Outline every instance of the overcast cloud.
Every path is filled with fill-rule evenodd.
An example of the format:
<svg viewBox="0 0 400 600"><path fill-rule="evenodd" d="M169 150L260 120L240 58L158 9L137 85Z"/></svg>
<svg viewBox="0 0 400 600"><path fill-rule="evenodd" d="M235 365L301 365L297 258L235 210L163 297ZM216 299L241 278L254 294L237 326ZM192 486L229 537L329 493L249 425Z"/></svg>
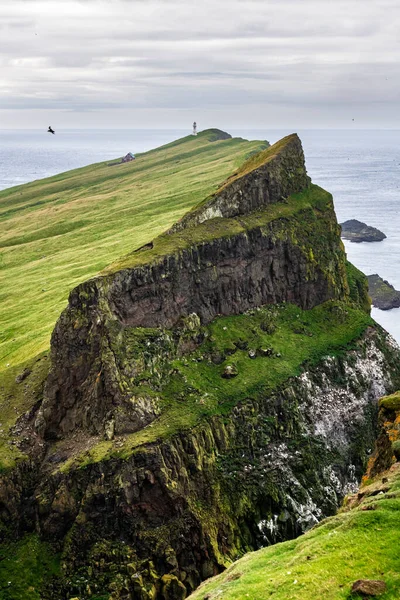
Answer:
<svg viewBox="0 0 400 600"><path fill-rule="evenodd" d="M40 128L51 123L57 127L185 127L196 118L202 128L210 126L228 127L400 127L400 2L392 0L199 0L80 0L0 0L0 128L20 127Z"/></svg>

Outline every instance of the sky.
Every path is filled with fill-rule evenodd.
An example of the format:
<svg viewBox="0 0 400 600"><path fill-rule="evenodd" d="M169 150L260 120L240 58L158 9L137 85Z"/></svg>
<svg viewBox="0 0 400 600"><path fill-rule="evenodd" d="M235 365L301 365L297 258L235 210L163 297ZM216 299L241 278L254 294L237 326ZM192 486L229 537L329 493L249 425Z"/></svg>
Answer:
<svg viewBox="0 0 400 600"><path fill-rule="evenodd" d="M0 128L39 129L50 124L57 128L185 128L196 119L200 129L212 126L223 128L400 128L400 0L28 0L0 0Z"/></svg>

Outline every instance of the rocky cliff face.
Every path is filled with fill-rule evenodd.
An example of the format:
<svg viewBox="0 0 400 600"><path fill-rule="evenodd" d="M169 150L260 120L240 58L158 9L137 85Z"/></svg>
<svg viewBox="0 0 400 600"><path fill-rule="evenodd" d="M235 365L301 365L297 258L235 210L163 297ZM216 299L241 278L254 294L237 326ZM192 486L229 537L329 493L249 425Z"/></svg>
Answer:
<svg viewBox="0 0 400 600"><path fill-rule="evenodd" d="M307 175L305 167L304 156L301 142L297 135L293 134L284 138L280 142L251 158L231 177L224 184L217 193L185 216L171 228L170 233L201 224L207 220L219 217L228 218L245 215L274 203L285 202L290 195L302 191L310 185L310 179Z"/></svg>
<svg viewBox="0 0 400 600"><path fill-rule="evenodd" d="M20 536L34 530L61 555L61 573L42 592L42 598L111 598L115 600L181 600L205 578L217 572L244 551L298 535L326 515L334 513L343 495L356 486L375 438L377 398L400 387L399 349L370 319L365 277L346 263L331 196L308 181L299 138L292 136L254 157L211 198L170 231L111 267L105 274L74 289L52 336L51 367L42 399L18 425L28 459L15 470L3 475L0 497L3 534Z"/></svg>
<svg viewBox="0 0 400 600"><path fill-rule="evenodd" d="M179 224L179 229L185 228L185 236L171 231L134 255L133 266L83 284L71 293L68 307L57 324L52 340L52 370L46 389L46 398L37 420L37 431L48 437L63 436L79 427L101 434L118 411L117 431L121 433L138 430L158 416L157 405L149 399L132 402L133 390L129 381L133 374L120 366L112 348L113 342L127 327L178 328L180 321L195 313L204 325L218 316L238 314L255 307L284 301L294 303L305 309L311 308L329 299L344 297L348 291L344 270L345 257L340 242L339 231L330 197L310 190L300 141L296 136L291 136L252 159L242 175L227 183L217 195ZM268 210L271 203L279 204L275 213ZM302 190L303 199L292 195Z"/></svg>

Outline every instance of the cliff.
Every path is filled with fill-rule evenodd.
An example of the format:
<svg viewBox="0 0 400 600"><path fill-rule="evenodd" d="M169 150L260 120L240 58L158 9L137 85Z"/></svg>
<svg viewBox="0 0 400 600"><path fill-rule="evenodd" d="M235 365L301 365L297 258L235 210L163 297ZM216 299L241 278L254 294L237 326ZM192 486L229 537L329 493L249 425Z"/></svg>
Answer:
<svg viewBox="0 0 400 600"><path fill-rule="evenodd" d="M290 136L262 153L260 159L252 158L243 175L228 183L217 194L180 223L177 231L172 230L107 270L105 275L81 285L71 293L68 307L59 320L52 336L52 370L46 386L45 399L37 419L37 432L47 437L62 436L80 427L101 434L112 420L116 433L127 433L140 429L156 418L159 412L157 402L149 395L137 397L136 385L148 367L138 356L134 364L128 360L124 348L131 346L125 339L138 328L173 328L176 334L156 349L167 359L173 359L183 351L178 337L184 320L193 314L202 326L220 315L238 314L266 304L292 302L306 310L331 299L345 297L348 292L345 270L345 257L341 244L331 196L315 186L310 187L299 138ZM229 189L233 194L233 203L229 204ZM290 156L294 163L290 169Z"/></svg>
<svg viewBox="0 0 400 600"><path fill-rule="evenodd" d="M400 585L398 549L400 493L400 394L396 393L380 400L378 439L361 486L357 492L347 496L338 514L322 521L307 533L293 542L286 542L249 554L232 565L221 575L204 583L190 598L212 600L222 597L227 600L249 597L263 599L284 600L291 597L300 600L307 600L313 597L329 600L378 596L387 600L396 600L399 596Z"/></svg>
<svg viewBox="0 0 400 600"><path fill-rule="evenodd" d="M0 489L1 539L18 558L22 590L31 573L25 552L34 545L39 574L51 550L58 559L50 576L44 576L30 597L39 598L183 599L205 578L221 571L245 551L295 537L337 509L345 493L356 488L376 436L377 398L400 387L399 349L370 318L366 278L346 261L331 195L309 182L300 141L295 134L249 158L237 172L166 233L110 266L99 276L75 288L53 332L50 357L33 364L3 391L10 404L21 394L29 408L11 431L10 451L21 454L3 473ZM2 570L0 561L0 588L16 599L18 593L8 588L9 569Z"/></svg>

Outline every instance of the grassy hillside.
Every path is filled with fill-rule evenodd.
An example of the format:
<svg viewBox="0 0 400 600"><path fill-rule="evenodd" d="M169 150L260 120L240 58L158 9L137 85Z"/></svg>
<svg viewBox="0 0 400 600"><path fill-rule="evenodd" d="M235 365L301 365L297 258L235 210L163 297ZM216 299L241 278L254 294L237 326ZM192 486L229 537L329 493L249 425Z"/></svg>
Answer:
<svg viewBox="0 0 400 600"><path fill-rule="evenodd" d="M384 580L388 591L379 597L383 600L395 600L399 599L400 579L400 556L398 550L400 523L400 463L396 463L384 478L380 475L376 480L363 488L360 493L351 498L339 514L326 520L296 540L278 544L247 555L233 565L221 575L203 584L189 599L194 600L306 600L312 599L337 600L349 600L361 597L350 593L352 583L359 579Z"/></svg>
<svg viewBox="0 0 400 600"><path fill-rule="evenodd" d="M66 303L69 290L81 282L91 277L120 256L142 245L169 227L189 209L213 191L253 153L265 147L265 142L250 142L240 139L218 140L217 130L209 130L195 137L190 136L138 156L135 162L112 166L101 163L0 192L0 370L31 358L48 347L50 334L56 320Z"/></svg>

